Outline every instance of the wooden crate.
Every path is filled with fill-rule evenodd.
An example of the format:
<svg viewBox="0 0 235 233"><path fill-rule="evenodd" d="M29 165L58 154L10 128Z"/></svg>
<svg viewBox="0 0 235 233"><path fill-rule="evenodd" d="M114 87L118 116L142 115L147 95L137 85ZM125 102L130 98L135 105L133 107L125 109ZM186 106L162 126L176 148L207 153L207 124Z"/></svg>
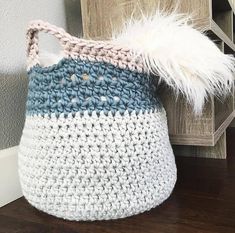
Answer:
<svg viewBox="0 0 235 233"><path fill-rule="evenodd" d="M225 159L227 155L226 134L226 132L224 132L219 139L215 145L216 146L197 146L177 145L173 145L174 154L177 156L194 157L216 158L219 159Z"/></svg>
<svg viewBox="0 0 235 233"><path fill-rule="evenodd" d="M163 0L95 0L81 0L82 15L83 23L83 32L85 38L100 39L105 39L110 38L112 30L118 30L126 19L137 16L143 13L154 13L155 9L159 7L171 11L177 4L179 12L188 13L193 13L194 17L194 24L205 29L210 37L214 40L217 45L224 53L233 54L235 50L234 40L235 28L235 0ZM199 152L202 157L225 158L226 152L226 129L232 121L235 115L234 108L234 91L228 96L221 101L212 95L205 105L202 116L198 117L192 113L192 108L188 105L183 97L179 96L177 98L165 87L158 88L167 113L170 138L172 144L177 145L175 148L176 155L178 150L183 155L183 148L187 152L191 151L192 156L198 156ZM221 149L217 153L218 147Z"/></svg>

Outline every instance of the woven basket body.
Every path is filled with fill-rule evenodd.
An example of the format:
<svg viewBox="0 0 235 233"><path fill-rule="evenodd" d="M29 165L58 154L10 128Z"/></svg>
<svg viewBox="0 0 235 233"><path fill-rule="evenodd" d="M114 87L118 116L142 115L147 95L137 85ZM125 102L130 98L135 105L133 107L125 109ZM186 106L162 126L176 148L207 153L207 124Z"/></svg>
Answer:
<svg viewBox="0 0 235 233"><path fill-rule="evenodd" d="M96 220L121 218L137 214L150 209L162 203L171 193L176 180L176 166L168 135L166 116L165 112L156 94L153 78L147 75L136 61L129 61L130 52L117 48L113 48L103 42L101 43L81 41L65 33L63 46L67 55L57 64L50 67L44 68L37 64L37 50L33 55L29 53L30 61L36 61L29 71L29 90L27 104L26 120L20 144L19 155L19 171L23 194L32 205L45 212L59 217L71 220ZM35 33L46 28L39 23L29 28L30 52L35 48Z"/></svg>

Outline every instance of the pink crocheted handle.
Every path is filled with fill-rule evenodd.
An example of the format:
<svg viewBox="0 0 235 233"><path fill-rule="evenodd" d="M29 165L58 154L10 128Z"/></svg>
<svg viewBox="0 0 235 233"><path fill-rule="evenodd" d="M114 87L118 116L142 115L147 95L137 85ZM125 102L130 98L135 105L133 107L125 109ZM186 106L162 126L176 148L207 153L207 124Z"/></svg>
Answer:
<svg viewBox="0 0 235 233"><path fill-rule="evenodd" d="M88 60L94 62L94 61L110 63L121 68L127 68L131 70L137 70L139 73L144 71L142 60L137 57L133 55L129 48L124 48L109 41L101 41L87 40L79 38L72 36L63 29L55 26L46 22L39 20L31 21L31 22L27 31L27 56L28 70L35 65L40 65L39 60L38 34L40 30L41 31L48 33L52 35L58 39L63 49L65 59L69 57L74 58L78 58L82 60Z"/></svg>
<svg viewBox="0 0 235 233"><path fill-rule="evenodd" d="M65 31L64 29L60 28L46 22L39 20L34 20L36 21L31 21L28 28L26 36L27 42L27 49L28 65L31 66L38 64L39 64L39 51L38 40L39 42L38 34L40 31L51 34L52 35L58 39L64 51L65 49L66 51L66 44L68 44L73 38L73 36L72 36L66 32Z"/></svg>

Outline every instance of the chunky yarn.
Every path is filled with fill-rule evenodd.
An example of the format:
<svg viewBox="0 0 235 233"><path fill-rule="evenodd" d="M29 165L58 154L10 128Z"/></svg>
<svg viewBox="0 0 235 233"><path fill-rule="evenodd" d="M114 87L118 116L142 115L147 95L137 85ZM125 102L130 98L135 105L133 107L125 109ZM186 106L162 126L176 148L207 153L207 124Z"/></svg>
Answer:
<svg viewBox="0 0 235 233"><path fill-rule="evenodd" d="M21 184L24 196L31 204L40 210L55 216L71 220L97 220L122 218L140 213L150 209L162 203L171 193L176 181L176 168L175 161L168 135L166 115L161 103L157 97L153 77L146 72L137 60L132 60L129 51L100 42L81 41L65 34L62 30L39 21L31 24L28 33L29 48L28 53L30 64L28 73L29 77L29 89L25 124L19 148L19 171ZM37 34L41 29L56 35L66 49L65 57L57 64L47 67L41 67L38 60Z"/></svg>

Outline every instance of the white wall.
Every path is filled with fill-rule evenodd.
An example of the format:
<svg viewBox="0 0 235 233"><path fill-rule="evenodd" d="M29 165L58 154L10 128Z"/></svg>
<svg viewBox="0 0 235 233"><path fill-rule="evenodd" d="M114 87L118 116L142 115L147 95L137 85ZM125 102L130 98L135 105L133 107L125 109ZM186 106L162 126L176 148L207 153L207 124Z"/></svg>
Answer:
<svg viewBox="0 0 235 233"><path fill-rule="evenodd" d="M0 73L7 74L15 74L20 72L24 69L25 65L25 34L27 26L29 21L35 19L41 19L45 20L62 27L66 27L66 22L64 2L63 0L52 0L54 1L42 0L33 1L31 0L0 0L0 49L1 53L0 66ZM56 48L53 44L54 41L49 41L46 47ZM44 39L43 44L46 45L45 41Z"/></svg>
<svg viewBox="0 0 235 233"><path fill-rule="evenodd" d="M17 154L18 146L3 150L0 151L0 207L22 196L22 194L19 180L18 171L17 166L18 168Z"/></svg>
<svg viewBox="0 0 235 233"><path fill-rule="evenodd" d="M0 149L4 149L18 144L21 134L24 121L25 105L27 90L27 82L25 65L26 57L26 44L25 37L26 29L30 20L37 19L48 21L62 27L66 27L66 22L64 2L63 0L55 0L51 1L45 0L39 0L35 1L29 0L0 0L0 80ZM58 49L58 44L53 39L42 34L40 42L41 47L50 50L54 50Z"/></svg>
<svg viewBox="0 0 235 233"><path fill-rule="evenodd" d="M26 48L25 33L29 21L35 19L41 19L66 29L66 13L70 11L66 7L66 0L0 0L0 206L20 196L21 194L17 172L17 146L19 142L24 122L25 114L25 106L27 91L27 81L25 65L26 58L25 55ZM40 47L47 50L53 51L58 50L58 43L53 39L40 34ZM70 5L75 1L68 0Z"/></svg>

